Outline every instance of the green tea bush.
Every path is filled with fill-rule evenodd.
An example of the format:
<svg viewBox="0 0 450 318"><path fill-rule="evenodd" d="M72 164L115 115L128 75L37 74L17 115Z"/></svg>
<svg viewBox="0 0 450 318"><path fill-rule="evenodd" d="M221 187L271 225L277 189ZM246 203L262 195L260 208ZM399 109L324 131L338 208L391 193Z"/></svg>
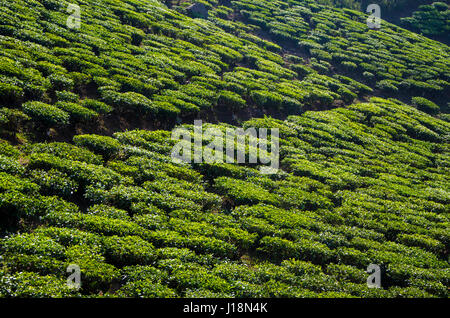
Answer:
<svg viewBox="0 0 450 318"><path fill-rule="evenodd" d="M59 211L52 211L52 213L47 213L43 218L44 221L53 226L61 226L69 228L73 228L105 235L117 235L121 236L140 235L144 236L148 235L143 228L134 223L122 220L99 216L79 213L70 213Z"/></svg>
<svg viewBox="0 0 450 318"><path fill-rule="evenodd" d="M349 281L358 284L362 284L366 282L368 275L364 270L358 269L354 267L346 265L333 264L329 264L326 269L327 273L335 277L340 281Z"/></svg>
<svg viewBox="0 0 450 318"><path fill-rule="evenodd" d="M411 103L420 110L431 114L437 113L439 110L439 106L434 103L433 102L422 97L413 97Z"/></svg>
<svg viewBox="0 0 450 318"><path fill-rule="evenodd" d="M288 260L284 260L281 264L281 266L285 267L286 269L297 276L310 275L314 275L319 274L323 271L319 265L315 265L311 263L294 259L290 259Z"/></svg>
<svg viewBox="0 0 450 318"><path fill-rule="evenodd" d="M37 184L39 184L41 193L45 195L59 195L63 197L69 197L75 193L78 188L78 184L74 181L69 178L66 174L61 172L57 170L52 169L48 171L42 170L35 170L31 171L31 180Z"/></svg>
<svg viewBox="0 0 450 318"><path fill-rule="evenodd" d="M74 93L67 91L57 91L55 92L57 100L63 102L77 103L79 99L78 95Z"/></svg>
<svg viewBox="0 0 450 318"><path fill-rule="evenodd" d="M73 88L74 82L72 79L62 74L54 73L47 77L48 78L50 82L52 87L54 91L60 90L58 91L66 90L70 90Z"/></svg>
<svg viewBox="0 0 450 318"><path fill-rule="evenodd" d="M403 25L410 29L415 30L426 35L440 35L445 34L445 32L449 30L448 25L445 23L448 22L448 13L450 10L447 3L441 2L435 2L430 5L423 5L419 6L417 11L415 11L411 17L402 18L401 21Z"/></svg>
<svg viewBox="0 0 450 318"><path fill-rule="evenodd" d="M255 104L261 107L276 109L280 108L281 105L283 100L283 97L279 94L267 91L255 91L257 90L250 92L250 96Z"/></svg>
<svg viewBox="0 0 450 318"><path fill-rule="evenodd" d="M2 240L1 247L4 253L36 254L37 255L52 257L59 259L63 258L64 252L64 247L59 244L52 239L42 235L30 234L25 233L23 234L9 237Z"/></svg>
<svg viewBox="0 0 450 318"><path fill-rule="evenodd" d="M107 157L107 158L113 155L118 153L122 147L119 141L113 138L105 136L95 135L78 135L74 136L73 140L76 145L81 147L85 147L94 152L102 155Z"/></svg>
<svg viewBox="0 0 450 318"><path fill-rule="evenodd" d="M102 158L98 155L97 155L86 149L78 147L74 145L66 143L58 142L54 142L50 143L37 143L31 144L26 146L25 152L30 154L37 153L45 153L53 155L60 158L74 161L78 161L97 165L102 163Z"/></svg>
<svg viewBox="0 0 450 318"><path fill-rule="evenodd" d="M264 254L283 260L284 259L295 258L303 260L307 259L318 264L327 264L333 257L333 253L326 245L305 239L303 239L296 243L284 239L272 237L265 237L260 240L260 247L257 249Z"/></svg>
<svg viewBox="0 0 450 318"><path fill-rule="evenodd" d="M15 131L20 131L20 127L26 122L32 119L21 111L16 109L4 108L0 108L0 120L1 126L0 131L6 131L4 130Z"/></svg>
<svg viewBox="0 0 450 318"><path fill-rule="evenodd" d="M439 282L436 282L418 279L415 279L408 282L410 287L416 288L422 290L423 290L432 295L434 295L438 297L447 297L448 295L448 290L446 286Z"/></svg>
<svg viewBox="0 0 450 318"><path fill-rule="evenodd" d="M5 255L3 262L10 271L15 273L18 272L22 272L26 271L41 275L54 275L58 277L62 278L65 273L67 266L65 262L53 258L39 255L13 254L11 255Z"/></svg>
<svg viewBox="0 0 450 318"><path fill-rule="evenodd" d="M36 101L32 102L23 103L22 108L25 113L36 120L43 123L47 125L67 125L69 122L69 114L65 111L55 106L40 102Z"/></svg>
<svg viewBox="0 0 450 318"><path fill-rule="evenodd" d="M117 292L120 297L176 297L177 295L174 290L166 286L169 277L167 272L164 271L151 266L143 266L140 265L136 266L128 266L123 268L121 272L122 274L122 278L125 284Z"/></svg>
<svg viewBox="0 0 450 318"><path fill-rule="evenodd" d="M278 201L278 197L261 187L251 184L247 182L235 179L224 177L220 177L215 180L216 186L218 190L232 198L237 205L250 204L254 204L260 202L271 204L276 204Z"/></svg>
<svg viewBox="0 0 450 318"><path fill-rule="evenodd" d="M40 227L35 230L35 233L51 238L60 244L66 247L75 245L88 246L101 246L101 237L89 232L85 232L77 229L60 227L53 227Z"/></svg>
<svg viewBox="0 0 450 318"><path fill-rule="evenodd" d="M106 103L113 106L116 109L125 112L130 112L137 111L141 113L150 113L155 112L155 107L149 99L143 95L135 92L118 93L118 92L107 90L101 95Z"/></svg>
<svg viewBox="0 0 450 318"><path fill-rule="evenodd" d="M90 207L89 206L87 213L93 215L115 219L119 219L123 220L128 221L130 220L130 216L129 216L127 211L118 209L110 206L104 205L95 205Z"/></svg>
<svg viewBox="0 0 450 318"><path fill-rule="evenodd" d="M120 297L124 297L126 298L130 297L135 298L172 298L177 297L177 293L172 289L162 284L147 280L138 280L140 281L135 281L124 284L114 295Z"/></svg>
<svg viewBox="0 0 450 318"><path fill-rule="evenodd" d="M410 246L415 246L420 247L433 252L437 252L437 253L441 252L445 249L444 248L443 244L439 241L425 235L415 234L400 234L397 238L397 240L403 244Z"/></svg>
<svg viewBox="0 0 450 318"><path fill-rule="evenodd" d="M97 100L91 99L85 98L87 99L83 99L81 105L86 108L94 111L97 113L101 114L105 114L109 113L114 109L110 106L109 105Z"/></svg>
<svg viewBox="0 0 450 318"><path fill-rule="evenodd" d="M63 102L62 101L55 103L54 106L70 114L70 117L74 119L74 120L83 121L87 121L92 119L98 116L99 115L95 112L78 104L70 102Z"/></svg>
<svg viewBox="0 0 450 318"><path fill-rule="evenodd" d="M11 84L5 83L0 83L0 93L1 103L3 104L8 103L15 104L19 104L21 101L24 95L23 89L17 86Z"/></svg>
<svg viewBox="0 0 450 318"><path fill-rule="evenodd" d="M98 166L91 164L82 163L82 162L63 159L44 153L42 154L31 154L30 167L33 168L49 170L53 168L54 169L66 173L68 177L77 182L82 186L91 185L95 184L97 186L101 188L106 187L110 187L115 184L119 184L123 180L118 173L102 166Z"/></svg>
<svg viewBox="0 0 450 318"><path fill-rule="evenodd" d="M13 297L34 298L55 297L57 298L79 296L76 290L69 288L65 279L59 279L52 275L42 276L32 272L24 272L26 271L11 275L12 274L1 275L0 280L0 297Z"/></svg>
<svg viewBox="0 0 450 318"><path fill-rule="evenodd" d="M37 193L40 189L40 186L26 179L22 179L4 172L0 172L0 192L9 191L17 191L29 194Z"/></svg>
<svg viewBox="0 0 450 318"><path fill-rule="evenodd" d="M246 104L245 100L242 99L241 96L231 91L221 91L220 93L219 91L218 105L222 105L226 107L228 107L232 109L237 109L244 108Z"/></svg>
<svg viewBox="0 0 450 318"><path fill-rule="evenodd" d="M201 288L215 292L223 292L225 293L231 289L231 288L228 282L221 278L209 273L208 271L203 269L204 270L177 270L173 272L171 276L174 282L178 288L183 289L194 289Z"/></svg>
<svg viewBox="0 0 450 318"><path fill-rule="evenodd" d="M123 237L115 236L111 236L104 239L103 243L105 249L106 257L111 260L114 264L122 265L127 264L151 264L156 258L156 253L152 244L136 236L127 236Z"/></svg>
<svg viewBox="0 0 450 318"><path fill-rule="evenodd" d="M25 169L16 159L2 155L0 155L0 172L5 172L12 175L23 175L25 171Z"/></svg>
<svg viewBox="0 0 450 318"><path fill-rule="evenodd" d="M0 154L7 157L14 158L16 159L17 158L21 155L21 151L19 150L14 146L9 144L7 141L0 139Z"/></svg>
<svg viewBox="0 0 450 318"><path fill-rule="evenodd" d="M103 290L108 290L114 282L119 280L120 275L120 271L110 264L105 263L105 259L101 253L101 248L96 245L87 246L85 245L73 245L66 250L67 263L74 264L80 266L82 286L81 286L83 291L97 292Z"/></svg>

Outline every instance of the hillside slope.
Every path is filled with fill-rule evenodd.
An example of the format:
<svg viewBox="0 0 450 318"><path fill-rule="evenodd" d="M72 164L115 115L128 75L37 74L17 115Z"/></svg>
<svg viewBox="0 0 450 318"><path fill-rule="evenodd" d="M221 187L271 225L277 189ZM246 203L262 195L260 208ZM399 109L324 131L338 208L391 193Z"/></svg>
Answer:
<svg viewBox="0 0 450 318"><path fill-rule="evenodd" d="M69 128L55 128L51 136L61 135L55 140L70 140L73 133L92 132L107 134L123 129L156 127L171 128L178 122L191 121L194 116L216 121L234 123L267 113L283 120L289 114L298 114L307 109L325 109L346 104L369 95L397 98L410 104L412 96L421 96L436 102L444 113L448 113L449 79L449 47L388 24L378 31L367 29L364 14L354 11L332 9L305 1L278 6L272 1L261 1L257 3L233 2L236 10L245 17L246 23L219 18L222 10L230 15L235 15L219 6L210 12L210 20L193 19L168 9L158 2L140 1L131 2L103 1L81 6L81 29L69 29L66 24L70 16L66 11L68 3L57 1L7 1L2 8L1 47L1 103L8 108L20 108L26 101L40 101L54 105L72 116ZM46 131L25 127L32 132L31 137L45 138ZM112 108L94 103L90 99L100 99L113 107L112 115L106 115ZM31 109L26 114L37 117ZM92 124L92 120L98 120L101 124ZM276 44L266 39L281 42Z"/></svg>
<svg viewBox="0 0 450 318"><path fill-rule="evenodd" d="M52 0L2 1L0 20L0 297L395 297L448 297L450 270L448 259L450 198L448 98L450 87L450 50L447 46L385 22L380 30L368 30L365 14L318 4L313 1L210 1L208 18L191 18L183 3L170 7L153 0L129 0L73 1L81 7L80 28L70 28L68 2ZM272 134L269 141L279 141L279 171L274 174L261 174L261 163L175 163L170 155L175 144L171 129L181 127L192 132L194 119L203 119L203 130L214 127L221 131L237 128L279 128L279 139ZM382 267L382 288L368 288L366 269L370 263ZM67 266L75 263L82 269L81 290L67 287ZM211 140L204 134L201 143L205 149ZM247 160L253 147L246 147Z"/></svg>

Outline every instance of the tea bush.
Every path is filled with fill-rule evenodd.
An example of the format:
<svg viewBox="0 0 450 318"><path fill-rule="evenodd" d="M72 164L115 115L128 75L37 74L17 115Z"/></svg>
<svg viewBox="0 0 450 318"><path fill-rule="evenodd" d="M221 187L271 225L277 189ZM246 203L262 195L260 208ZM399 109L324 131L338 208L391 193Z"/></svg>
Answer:
<svg viewBox="0 0 450 318"><path fill-rule="evenodd" d="M59 108L68 113L72 119L80 121L85 121L90 120L99 115L95 112L91 110L81 106L79 104L68 102L58 102L54 104L54 106Z"/></svg>
<svg viewBox="0 0 450 318"><path fill-rule="evenodd" d="M52 275L40 276L33 272L28 272L24 271L16 274L9 274L3 275L0 279L0 297L19 297L34 298L57 297L69 297L77 296L81 295L69 287L64 279L59 279Z"/></svg>
<svg viewBox="0 0 450 318"><path fill-rule="evenodd" d="M422 97L413 97L412 100L412 104L418 108L418 109L428 113L435 113L439 111L439 106L438 106L434 103Z"/></svg>
<svg viewBox="0 0 450 318"><path fill-rule="evenodd" d="M103 242L105 250L106 256L112 263L121 265L126 264L148 264L153 262L156 258L156 253L152 244L136 236L128 236L122 237L114 236L106 237Z"/></svg>
<svg viewBox="0 0 450 318"><path fill-rule="evenodd" d="M107 157L109 157L115 154L120 151L121 147L120 142L115 139L106 136L92 135L78 135L73 138L74 143L78 146L87 148L95 153L98 153Z"/></svg>
<svg viewBox="0 0 450 318"><path fill-rule="evenodd" d="M38 121L44 124L49 125L65 125L69 123L69 114L65 111L55 106L36 101L32 102L28 102L23 104L22 106L24 113L28 115Z"/></svg>

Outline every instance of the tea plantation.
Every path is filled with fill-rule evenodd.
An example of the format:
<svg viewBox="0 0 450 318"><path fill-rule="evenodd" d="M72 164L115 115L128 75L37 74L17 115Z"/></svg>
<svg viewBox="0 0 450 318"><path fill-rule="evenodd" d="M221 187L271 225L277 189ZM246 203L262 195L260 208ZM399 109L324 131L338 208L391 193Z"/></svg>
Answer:
<svg viewBox="0 0 450 318"><path fill-rule="evenodd" d="M348 298L448 297L450 282L449 248L450 164L449 140L450 52L449 46L382 20L381 29L367 28L367 13L355 10L354 1L277 0L199 1L208 14L204 17L190 10L191 1L119 0L0 0L0 297L293 297ZM203 129L212 128L225 132L228 128L279 128L279 158L280 166L276 174L261 174L259 163L179 163L172 161L172 129L180 126L192 132L194 119L203 119ZM366 270L371 263L381 266L381 288L368 288ZM81 289L69 288L67 267L73 263L81 268ZM72 4L80 7L80 28L70 26ZM205 149L210 141L205 134L201 143ZM246 158L253 149L246 147Z"/></svg>

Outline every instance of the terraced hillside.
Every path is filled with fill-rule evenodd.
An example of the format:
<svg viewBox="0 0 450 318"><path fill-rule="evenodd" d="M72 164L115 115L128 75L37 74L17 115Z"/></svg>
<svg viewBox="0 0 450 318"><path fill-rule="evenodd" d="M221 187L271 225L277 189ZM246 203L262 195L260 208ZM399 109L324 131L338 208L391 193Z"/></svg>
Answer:
<svg viewBox="0 0 450 318"><path fill-rule="evenodd" d="M383 21L381 30L369 30L364 13L309 1L203 1L209 15L195 18L186 1L127 0L73 1L2 1L0 14L0 297L448 297L450 274L448 254L450 194L448 98L450 94L450 47ZM203 128L278 128L281 135L270 139L279 143L279 172L262 175L259 164L215 163L179 163L172 161L172 129L180 126L192 132L194 119L203 119ZM366 269L370 263L382 267L382 288L368 288ZM72 263L81 267L81 289L68 288L66 268ZM80 5L80 28L73 28L70 4ZM210 141L205 134L201 143L206 150ZM247 158L253 148L246 147Z"/></svg>

